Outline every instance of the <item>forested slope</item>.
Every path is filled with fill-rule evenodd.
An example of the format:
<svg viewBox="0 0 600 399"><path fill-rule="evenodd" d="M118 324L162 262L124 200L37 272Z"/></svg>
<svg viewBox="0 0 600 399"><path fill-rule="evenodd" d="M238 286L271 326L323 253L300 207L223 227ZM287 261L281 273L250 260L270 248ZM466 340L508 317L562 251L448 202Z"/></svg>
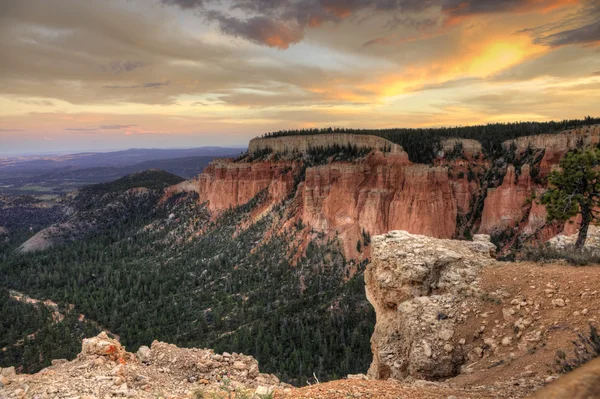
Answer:
<svg viewBox="0 0 600 399"><path fill-rule="evenodd" d="M365 372L371 359L369 340L374 322L374 313L365 298L362 277L363 266L344 259L337 241L308 231L306 226L284 226L294 208L292 197L261 218L256 215L266 193L261 193L247 204L227 211L215 218L194 194L179 194L160 204L159 196L127 197L126 212L99 213L94 204L115 207L114 201L132 185L124 180L115 184L89 187L73 202L84 211L79 217L109 215L97 228L80 238L41 252L19 254L9 244L3 248L3 260L0 264L0 287L20 291L36 298L50 299L62 305L74 304L73 314L81 314L120 336L121 342L131 351L156 339L184 346L205 347L251 354L259 360L263 371L276 373L288 382L303 384L314 374L322 381L351 373ZM52 343L65 358L74 356L68 348L79 346L78 339L90 332L81 326L80 333L64 334L71 339ZM25 355L15 356L0 352L0 364L16 363L28 371L36 370L45 363L33 362ZM25 353L40 351L45 341L34 339L23 342ZM32 314L38 318L45 324L44 314ZM148 212L150 201L154 201L153 212Z"/></svg>

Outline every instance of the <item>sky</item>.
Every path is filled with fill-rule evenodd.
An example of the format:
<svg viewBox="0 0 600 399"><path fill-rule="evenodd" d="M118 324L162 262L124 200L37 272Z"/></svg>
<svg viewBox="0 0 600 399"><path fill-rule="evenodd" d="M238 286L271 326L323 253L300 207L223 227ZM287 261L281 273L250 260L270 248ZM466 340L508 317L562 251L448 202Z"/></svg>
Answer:
<svg viewBox="0 0 600 399"><path fill-rule="evenodd" d="M168 148L212 145L245 146L250 138L270 131L327 126L361 128L453 126L499 122L556 120L600 115L600 0L77 0L0 0L0 154L132 148Z"/></svg>

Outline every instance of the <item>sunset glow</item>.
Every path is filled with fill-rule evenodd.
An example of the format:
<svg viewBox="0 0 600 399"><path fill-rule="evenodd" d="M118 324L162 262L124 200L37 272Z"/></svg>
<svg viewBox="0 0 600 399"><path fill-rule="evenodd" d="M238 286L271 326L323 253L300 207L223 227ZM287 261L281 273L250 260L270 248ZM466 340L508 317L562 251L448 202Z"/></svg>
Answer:
<svg viewBox="0 0 600 399"><path fill-rule="evenodd" d="M0 5L0 50L4 56L0 66L0 154L52 151L141 147L180 147L209 145L244 146L250 138L268 131L290 128L340 126L355 128L445 126L524 120L579 118L600 111L600 4L593 0L480 0L390 1L284 0L280 2L233 0L218 2L195 0L22 0Z"/></svg>

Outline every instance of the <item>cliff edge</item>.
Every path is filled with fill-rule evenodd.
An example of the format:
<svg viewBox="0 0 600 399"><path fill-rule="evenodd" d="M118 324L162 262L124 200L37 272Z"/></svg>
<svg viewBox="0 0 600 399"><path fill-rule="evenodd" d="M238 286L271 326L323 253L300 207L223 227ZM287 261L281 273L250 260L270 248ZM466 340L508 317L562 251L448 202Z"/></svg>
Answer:
<svg viewBox="0 0 600 399"><path fill-rule="evenodd" d="M407 160L408 156L400 145L391 142L381 137L369 135L363 135L339 133L331 134L301 135L296 136L274 137L254 138L249 142L248 152L252 154L260 150L269 149L276 153L291 152L298 152L302 153L306 152L311 148L335 146L355 146L359 148L365 147L377 150L399 154L405 153Z"/></svg>

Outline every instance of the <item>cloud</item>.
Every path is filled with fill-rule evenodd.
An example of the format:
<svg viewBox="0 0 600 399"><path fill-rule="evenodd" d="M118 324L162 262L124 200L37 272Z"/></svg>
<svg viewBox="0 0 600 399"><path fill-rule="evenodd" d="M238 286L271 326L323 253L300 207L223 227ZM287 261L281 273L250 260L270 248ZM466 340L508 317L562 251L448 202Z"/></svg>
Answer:
<svg viewBox="0 0 600 399"><path fill-rule="evenodd" d="M205 4L210 2L210 0L209 1L201 0L160 0L160 2L166 5L175 5L180 7L183 9L189 9L200 8L204 6Z"/></svg>
<svg viewBox="0 0 600 399"><path fill-rule="evenodd" d="M286 49L292 44L298 43L304 36L303 30L297 22L293 21L281 21L264 16L257 16L247 19L239 19L234 17L230 17L214 11L207 13L207 17L212 20L218 21L221 32L236 37L242 37L253 42L281 49Z"/></svg>
<svg viewBox="0 0 600 399"><path fill-rule="evenodd" d="M88 132L95 132L98 130L120 130L127 129L138 126L135 124L129 124L125 125L119 124L104 124L96 127L88 127L68 128L64 128L65 131Z"/></svg>
<svg viewBox="0 0 600 399"><path fill-rule="evenodd" d="M137 126L138 125L133 124L123 125L116 124L114 125L100 125L100 129L108 130L119 129L124 129Z"/></svg>
<svg viewBox="0 0 600 399"><path fill-rule="evenodd" d="M600 42L600 19L599 21L577 28L559 32L549 35L536 38L535 42L541 44L553 47L574 44L587 44Z"/></svg>
<svg viewBox="0 0 600 399"><path fill-rule="evenodd" d="M545 11L570 5L577 4L580 0L442 0L442 11L453 17L481 14L498 13L510 12L515 13L535 11Z"/></svg>
<svg viewBox="0 0 600 399"><path fill-rule="evenodd" d="M170 81L165 81L167 82L152 82L146 83L139 85L106 85L102 86L103 88L114 89L126 89L147 88L157 88L169 85Z"/></svg>
<svg viewBox="0 0 600 399"><path fill-rule="evenodd" d="M216 22L222 33L235 37L241 37L255 43L284 50L304 39L307 29L317 27L327 23L337 23L353 17L358 19L385 15L388 21L384 24L389 30L402 25L420 30L429 29L436 26L443 20L452 26L468 17L484 14L536 12L545 11L576 4L581 0L232 0L228 2L229 10L210 8L212 2L197 0L160 0L164 4L177 6L185 10L191 10L204 16L207 21ZM367 41L366 45L377 44L390 44L384 37ZM421 15L424 11L438 10L437 16ZM240 17L238 11L242 11L246 16Z"/></svg>
<svg viewBox="0 0 600 399"><path fill-rule="evenodd" d="M138 69L145 67L147 64L142 61L136 60L138 61L112 61L105 67L106 69L116 73L128 72L132 72Z"/></svg>
<svg viewBox="0 0 600 399"><path fill-rule="evenodd" d="M437 5L440 0L286 0L231 0L228 13L208 7L209 3L204 1L170 0L160 0L164 4L176 5L183 9L192 9L196 12L200 12L208 22L216 22L221 32L234 37L241 37L255 43L280 49L286 49L290 46L299 42L304 38L306 29L312 27L316 27L329 22L337 23L357 14L363 13L367 15L384 14L388 12L413 12L422 11ZM403 22L424 26L432 23L428 20L422 21L412 20L406 17ZM236 11L242 11L247 16L241 17L236 15ZM401 19L396 19L394 23L399 23Z"/></svg>
<svg viewBox="0 0 600 399"><path fill-rule="evenodd" d="M17 99L18 102L29 105L42 106L54 106L55 104L53 101L45 99L36 100L32 99Z"/></svg>
<svg viewBox="0 0 600 399"><path fill-rule="evenodd" d="M532 28L524 29L518 32L528 34L533 37L534 43L544 45L550 47L559 47L567 45L584 45L596 43L600 43L600 4L593 0L586 0L579 9L565 18Z"/></svg>

